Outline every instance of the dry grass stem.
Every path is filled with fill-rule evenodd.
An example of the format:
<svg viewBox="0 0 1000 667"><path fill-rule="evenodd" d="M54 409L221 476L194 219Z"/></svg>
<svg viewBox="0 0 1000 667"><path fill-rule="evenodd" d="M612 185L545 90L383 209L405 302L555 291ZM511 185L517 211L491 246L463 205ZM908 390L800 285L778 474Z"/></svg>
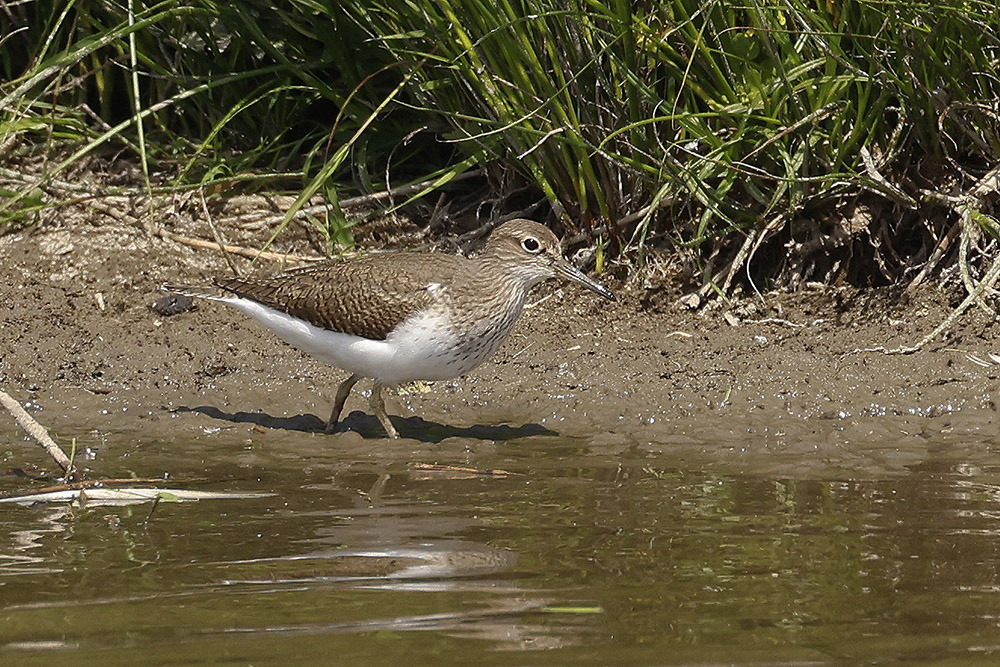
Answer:
<svg viewBox="0 0 1000 667"><path fill-rule="evenodd" d="M69 457L54 441L43 427L22 408L20 404L4 391L0 390L0 402L12 415L19 426L42 447L51 458L59 465L67 479L74 482L79 480L79 474Z"/></svg>

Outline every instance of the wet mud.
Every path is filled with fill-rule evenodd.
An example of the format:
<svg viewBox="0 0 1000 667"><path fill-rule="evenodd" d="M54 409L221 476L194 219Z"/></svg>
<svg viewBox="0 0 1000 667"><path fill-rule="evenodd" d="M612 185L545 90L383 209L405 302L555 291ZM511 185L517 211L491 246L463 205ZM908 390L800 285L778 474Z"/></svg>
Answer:
<svg viewBox="0 0 1000 667"><path fill-rule="evenodd" d="M946 337L911 355L888 355L876 350L911 345L945 318L963 294L956 286L929 286L910 299L891 289L809 288L691 310L680 303L674 286L636 283L614 285L620 301L612 304L574 286L549 283L536 290L512 337L496 356L462 379L402 388L386 400L404 439L433 444L452 438L491 441L558 434L581 438L599 452L645 448L695 460L706 455L731 469L779 471L789 476L852 473L877 477L900 471L925 455L930 443L996 432L995 398L1000 368L988 355L996 348L998 330L983 313L967 313ZM230 436L252 439L280 437L283 432L308 434L338 448L362 441L374 446L383 433L359 390L348 401L340 434L324 435L321 430L342 374L287 346L246 317L218 304L198 303L194 310L166 317L151 310L164 281L199 283L230 272L221 254L152 238L133 227L103 225L10 234L0 239L0 327L3 333L0 385L30 406L52 431L129 432L141 438L180 437L223 430ZM291 237L284 250L308 252L308 239ZM260 262L250 270L277 271L276 264ZM262 239L252 231L242 240L249 245Z"/></svg>

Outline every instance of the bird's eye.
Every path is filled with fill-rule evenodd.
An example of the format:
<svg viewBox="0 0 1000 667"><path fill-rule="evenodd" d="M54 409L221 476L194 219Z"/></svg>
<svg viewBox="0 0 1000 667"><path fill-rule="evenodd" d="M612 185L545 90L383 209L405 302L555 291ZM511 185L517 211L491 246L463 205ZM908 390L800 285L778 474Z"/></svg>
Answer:
<svg viewBox="0 0 1000 667"><path fill-rule="evenodd" d="M538 239L532 236L528 236L522 240L521 244L523 249L529 253L536 254L540 252L542 247Z"/></svg>

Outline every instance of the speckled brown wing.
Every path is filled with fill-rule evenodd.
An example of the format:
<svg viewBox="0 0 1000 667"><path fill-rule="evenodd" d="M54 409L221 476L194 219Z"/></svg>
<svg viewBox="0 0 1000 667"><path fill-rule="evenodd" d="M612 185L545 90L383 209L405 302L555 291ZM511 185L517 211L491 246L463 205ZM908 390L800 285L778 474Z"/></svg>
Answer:
<svg viewBox="0 0 1000 667"><path fill-rule="evenodd" d="M391 253L347 261L333 261L302 267L269 277L258 279L235 278L215 281L219 287L238 296L254 300L328 330L379 340L385 339L390 331L415 311L432 304L435 297L428 288L430 284L450 285L468 260L457 256L417 253Z"/></svg>

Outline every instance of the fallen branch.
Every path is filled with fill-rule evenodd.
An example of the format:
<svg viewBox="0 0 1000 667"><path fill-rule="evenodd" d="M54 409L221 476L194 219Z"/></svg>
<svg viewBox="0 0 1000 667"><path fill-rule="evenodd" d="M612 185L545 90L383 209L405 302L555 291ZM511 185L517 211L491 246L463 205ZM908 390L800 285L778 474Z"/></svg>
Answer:
<svg viewBox="0 0 1000 667"><path fill-rule="evenodd" d="M416 193L435 186L439 179L434 179L378 192L344 199L337 202L341 210L356 209L382 203L383 201ZM221 218L218 224L227 225L237 225L250 222L267 227L278 225L285 221L286 213L280 212L262 216L260 212L254 211L234 216ZM320 203L302 207L294 213L291 220L306 220L311 216L321 216L329 210L331 204L325 203ZM480 168L457 174L448 181L452 183L480 176L486 171Z"/></svg>
<svg viewBox="0 0 1000 667"><path fill-rule="evenodd" d="M23 409L20 404L4 391L0 390L0 402L13 416L18 425L30 436L52 457L62 470L67 480L75 482L80 480L80 475L70 459L48 434L46 430Z"/></svg>
<svg viewBox="0 0 1000 667"><path fill-rule="evenodd" d="M321 261L327 258L312 256L306 256L260 250L210 241L181 235L161 229L157 233L164 239L192 247L216 250L253 259L260 259L286 262L301 263Z"/></svg>
<svg viewBox="0 0 1000 667"><path fill-rule="evenodd" d="M22 495L41 494L72 490L85 490L99 488L132 487L142 484L152 485L165 483L167 480L163 478L122 478L120 479L112 479L82 480L34 489Z"/></svg>
<svg viewBox="0 0 1000 667"><path fill-rule="evenodd" d="M470 467L439 464L435 464L413 463L412 469L428 472L436 472L450 474L455 474L473 477L480 476L503 477L519 474L501 469L479 469Z"/></svg>

